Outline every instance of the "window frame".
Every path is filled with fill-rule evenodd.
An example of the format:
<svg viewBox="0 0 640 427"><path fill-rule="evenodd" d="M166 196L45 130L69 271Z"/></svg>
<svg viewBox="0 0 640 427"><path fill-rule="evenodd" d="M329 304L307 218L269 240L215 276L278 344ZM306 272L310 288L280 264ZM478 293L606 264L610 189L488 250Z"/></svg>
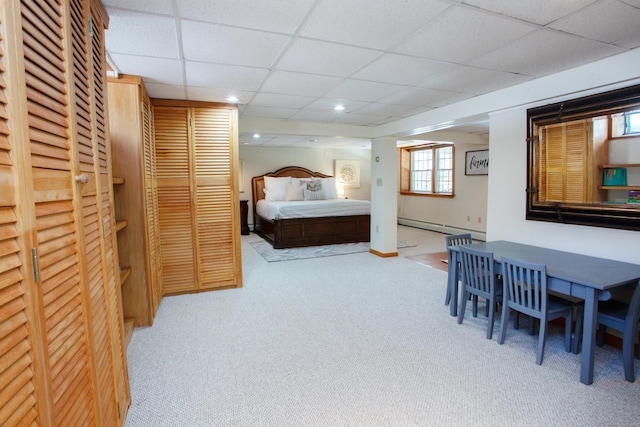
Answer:
<svg viewBox="0 0 640 427"><path fill-rule="evenodd" d="M455 195L455 148L454 144L446 143L433 143L402 147L400 149L400 194L429 197L453 198ZM437 186L437 175L440 170L437 166L438 161L437 150L443 148L451 148L451 169L445 169L451 171L451 191L445 193L433 191L425 192L412 190L412 179L413 163L411 159L412 152L432 150L431 159L432 163L431 174L432 189L435 190Z"/></svg>

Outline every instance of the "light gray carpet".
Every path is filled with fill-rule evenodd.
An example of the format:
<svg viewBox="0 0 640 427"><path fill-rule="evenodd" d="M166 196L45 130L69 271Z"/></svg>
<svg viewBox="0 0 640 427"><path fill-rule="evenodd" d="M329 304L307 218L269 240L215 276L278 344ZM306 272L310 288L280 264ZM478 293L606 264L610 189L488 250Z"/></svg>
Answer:
<svg viewBox="0 0 640 427"><path fill-rule="evenodd" d="M524 330L509 330L504 346L485 338L486 318L468 316L460 326L443 305L446 273L403 258L414 249L400 250L400 257L382 258L366 253L274 263L267 263L243 237L243 266L244 288L163 298L152 328L137 328L127 350L132 402L125 426L495 426L637 426L640 422L640 380L632 385L624 380L620 351L606 346L596 349L594 384L588 387L579 382L579 355L564 352L561 328L551 328L543 365L535 365L535 339ZM444 235L406 229L407 240L425 238L414 251L424 254L426 246L444 251ZM636 363L636 375L640 377L640 363Z"/></svg>
<svg viewBox="0 0 640 427"><path fill-rule="evenodd" d="M368 252L370 248L370 243L366 242L339 244L283 249L274 249L272 245L257 235L251 234L244 239L268 262L274 262L325 257L342 255L365 252ZM417 246L401 241L396 245L400 248L412 247Z"/></svg>

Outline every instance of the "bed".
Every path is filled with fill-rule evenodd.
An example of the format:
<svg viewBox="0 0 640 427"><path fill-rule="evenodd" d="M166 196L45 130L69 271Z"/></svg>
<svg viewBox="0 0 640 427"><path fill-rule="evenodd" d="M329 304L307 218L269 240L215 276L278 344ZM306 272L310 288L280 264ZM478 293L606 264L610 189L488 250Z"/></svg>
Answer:
<svg viewBox="0 0 640 427"><path fill-rule="evenodd" d="M327 200L291 201L277 202L280 206L268 206L269 199L274 199L265 193L265 177L271 183L276 180L270 178L286 180L287 176L299 180L308 181L314 178L319 180L332 178L331 176L296 166L289 166L266 174L252 178L254 232L273 245L275 249L370 241L370 202L335 198L331 197ZM271 209L288 208L289 212L274 213ZM308 210L308 206L313 206L315 210L312 214Z"/></svg>

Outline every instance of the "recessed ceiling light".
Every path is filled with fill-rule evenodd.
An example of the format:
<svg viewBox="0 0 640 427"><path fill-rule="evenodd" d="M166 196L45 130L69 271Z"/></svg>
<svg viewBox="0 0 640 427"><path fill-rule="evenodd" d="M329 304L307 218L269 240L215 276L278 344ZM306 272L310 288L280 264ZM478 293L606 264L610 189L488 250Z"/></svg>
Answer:
<svg viewBox="0 0 640 427"><path fill-rule="evenodd" d="M256 133L254 135L253 133L253 138L256 139L260 138L260 134Z"/></svg>
<svg viewBox="0 0 640 427"><path fill-rule="evenodd" d="M235 103L239 101L239 98L235 96L230 96L227 98L227 102L230 102Z"/></svg>
<svg viewBox="0 0 640 427"><path fill-rule="evenodd" d="M342 111L346 108L342 105L336 105L334 108L335 111Z"/></svg>

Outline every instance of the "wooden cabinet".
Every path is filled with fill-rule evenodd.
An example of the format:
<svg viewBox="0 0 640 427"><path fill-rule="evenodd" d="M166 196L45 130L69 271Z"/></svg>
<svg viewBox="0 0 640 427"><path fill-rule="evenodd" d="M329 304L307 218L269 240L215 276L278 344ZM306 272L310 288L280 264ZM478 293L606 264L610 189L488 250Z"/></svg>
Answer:
<svg viewBox="0 0 640 427"><path fill-rule="evenodd" d="M238 176L237 107L221 104L166 100L152 100L154 107L154 118L159 225L165 294L176 294L214 289L237 287L242 286Z"/></svg>
<svg viewBox="0 0 640 427"><path fill-rule="evenodd" d="M124 349L122 343L123 331L117 269L109 147L107 135L104 33L108 18L99 0L5 0L0 5L0 203L0 425L123 425L130 400Z"/></svg>
<svg viewBox="0 0 640 427"><path fill-rule="evenodd" d="M115 211L116 219L127 222L127 226L118 233L118 246L119 260L121 268L128 268L130 275L121 287L125 325L129 325L129 320L133 320L135 326L151 326L163 294L163 281L158 227L157 188L155 152L153 133L153 115L151 103L140 77L121 75L117 78L110 78L108 84L110 132L113 174L124 179L125 184L115 186Z"/></svg>

